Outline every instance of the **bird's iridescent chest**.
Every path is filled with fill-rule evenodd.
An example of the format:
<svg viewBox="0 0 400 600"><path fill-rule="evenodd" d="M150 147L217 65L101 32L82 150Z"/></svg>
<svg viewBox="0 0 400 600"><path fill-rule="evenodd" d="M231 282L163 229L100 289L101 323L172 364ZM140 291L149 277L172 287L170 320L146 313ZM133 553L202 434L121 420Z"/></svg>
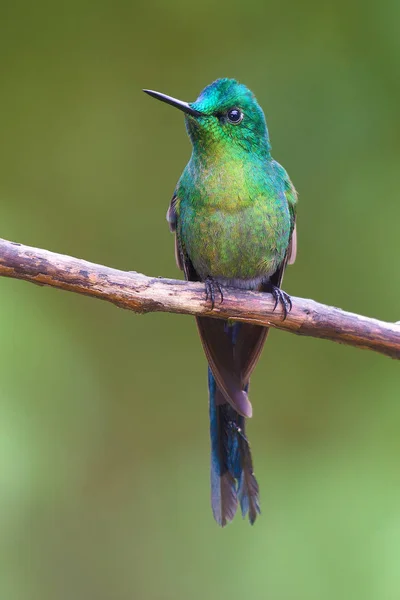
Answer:
<svg viewBox="0 0 400 600"><path fill-rule="evenodd" d="M238 161L217 165L207 169L191 169L190 162L181 180L178 192L180 199L178 228L180 237L187 253L201 279L210 276L224 280L251 280L271 275L282 261L288 244L290 229L290 218L285 196L264 165L251 165Z"/></svg>

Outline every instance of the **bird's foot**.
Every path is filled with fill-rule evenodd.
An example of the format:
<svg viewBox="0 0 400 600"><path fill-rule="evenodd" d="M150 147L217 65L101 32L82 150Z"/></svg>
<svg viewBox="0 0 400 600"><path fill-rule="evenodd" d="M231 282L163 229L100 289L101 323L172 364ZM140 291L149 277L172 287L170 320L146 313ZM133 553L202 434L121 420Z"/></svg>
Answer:
<svg viewBox="0 0 400 600"><path fill-rule="evenodd" d="M282 306L283 310L283 320L285 320L288 314L292 309L292 302L290 296L285 292L275 285L271 285L271 293L275 301L273 311L275 311L279 302Z"/></svg>
<svg viewBox="0 0 400 600"><path fill-rule="evenodd" d="M220 295L220 305L223 301L223 294L222 289L220 284L211 277L210 276L205 279L205 283L206 301L209 300L211 301L211 308L214 309L216 292Z"/></svg>

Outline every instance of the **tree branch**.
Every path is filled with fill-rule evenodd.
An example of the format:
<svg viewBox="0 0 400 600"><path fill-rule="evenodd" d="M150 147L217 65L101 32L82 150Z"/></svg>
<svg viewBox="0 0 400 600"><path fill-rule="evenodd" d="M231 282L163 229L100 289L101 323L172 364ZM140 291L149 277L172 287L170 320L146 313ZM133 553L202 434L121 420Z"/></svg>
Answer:
<svg viewBox="0 0 400 600"><path fill-rule="evenodd" d="M400 360L400 323L389 323L347 312L306 299L292 297L293 308L283 322L281 306L273 312L274 300L270 294L239 290L230 288L224 291L224 301L211 310L210 302L205 301L204 284L159 278L153 278L134 272L126 272L67 256L0 239L0 276L20 279L41 285L46 285L106 300L122 308L131 310L137 313L162 312L178 313L235 320L273 327L300 335L322 338L361 348L369 349Z"/></svg>

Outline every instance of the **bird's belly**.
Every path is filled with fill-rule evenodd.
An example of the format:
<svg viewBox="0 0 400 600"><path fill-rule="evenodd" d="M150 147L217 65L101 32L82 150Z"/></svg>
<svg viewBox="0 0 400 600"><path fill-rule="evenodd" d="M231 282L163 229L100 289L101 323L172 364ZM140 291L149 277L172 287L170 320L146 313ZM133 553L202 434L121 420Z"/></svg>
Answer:
<svg viewBox="0 0 400 600"><path fill-rule="evenodd" d="M200 214L190 210L183 220L181 233L186 251L198 275L204 280L208 275L227 285L246 288L256 288L260 283L274 273L284 257L288 243L290 223L287 211L264 205L260 209L256 206L240 211L228 213L217 210L209 210Z"/></svg>

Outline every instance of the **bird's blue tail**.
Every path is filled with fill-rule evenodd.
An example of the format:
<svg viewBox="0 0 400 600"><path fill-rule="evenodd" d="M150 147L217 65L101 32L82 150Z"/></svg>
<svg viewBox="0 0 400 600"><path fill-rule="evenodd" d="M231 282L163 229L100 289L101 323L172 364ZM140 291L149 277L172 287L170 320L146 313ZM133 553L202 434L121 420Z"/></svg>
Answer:
<svg viewBox="0 0 400 600"><path fill-rule="evenodd" d="M233 519L239 502L243 517L247 515L252 525L260 512L258 484L254 475L250 447L245 434L245 418L237 413L231 405L227 402L218 386L210 368L208 372L211 450L211 500L214 517L219 525L224 526Z"/></svg>
<svg viewBox="0 0 400 600"><path fill-rule="evenodd" d="M260 511L259 502L259 488L254 475L250 448L245 433L245 421L252 413L252 407L247 393L250 377L259 356L269 330L256 324L236 323L205 317L197 317L197 325L209 365L209 398L211 445L211 491L212 507L215 519L222 527L232 520L240 502L243 517L247 515L252 525Z"/></svg>

